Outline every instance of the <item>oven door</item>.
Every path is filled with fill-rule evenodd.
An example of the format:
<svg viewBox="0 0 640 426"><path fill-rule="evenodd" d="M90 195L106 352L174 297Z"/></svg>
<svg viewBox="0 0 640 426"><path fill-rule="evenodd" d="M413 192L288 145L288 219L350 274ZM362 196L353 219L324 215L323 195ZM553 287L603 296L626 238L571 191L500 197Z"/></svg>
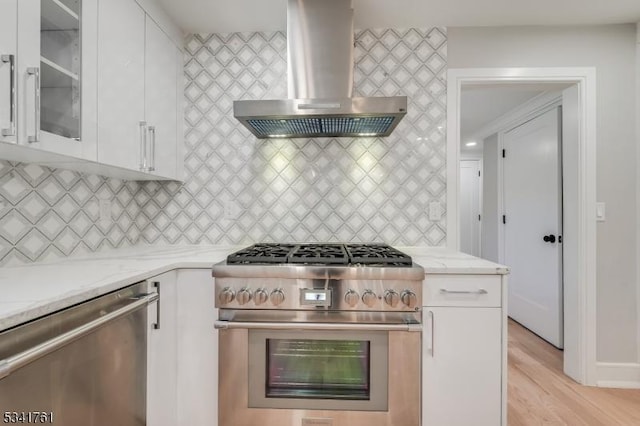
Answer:
<svg viewBox="0 0 640 426"><path fill-rule="evenodd" d="M219 426L259 425L264 426L306 426L317 425L346 426L419 425L420 413L420 325L395 324L293 323L263 323L218 321L219 335Z"/></svg>

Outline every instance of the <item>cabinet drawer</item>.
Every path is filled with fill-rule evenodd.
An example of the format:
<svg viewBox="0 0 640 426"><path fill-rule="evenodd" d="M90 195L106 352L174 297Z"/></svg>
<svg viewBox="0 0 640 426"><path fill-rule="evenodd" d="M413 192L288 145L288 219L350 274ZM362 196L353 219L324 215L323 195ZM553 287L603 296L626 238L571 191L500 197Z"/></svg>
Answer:
<svg viewBox="0 0 640 426"><path fill-rule="evenodd" d="M431 275L427 274L424 283L424 306L464 306L487 307L500 307L502 303L501 276L497 275Z"/></svg>

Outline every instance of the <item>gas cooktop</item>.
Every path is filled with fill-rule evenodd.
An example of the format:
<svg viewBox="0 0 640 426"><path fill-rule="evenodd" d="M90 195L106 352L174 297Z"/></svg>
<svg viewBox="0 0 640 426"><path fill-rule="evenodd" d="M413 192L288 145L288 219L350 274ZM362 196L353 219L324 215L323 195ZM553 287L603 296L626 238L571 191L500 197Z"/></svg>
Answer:
<svg viewBox="0 0 640 426"><path fill-rule="evenodd" d="M259 243L231 254L227 258L227 265L239 264L244 265L259 264L263 265L276 264L311 265L344 266L374 266L409 267L413 265L411 257L400 251L386 244L368 243L364 244L352 243L345 244L333 243L281 244L277 243Z"/></svg>

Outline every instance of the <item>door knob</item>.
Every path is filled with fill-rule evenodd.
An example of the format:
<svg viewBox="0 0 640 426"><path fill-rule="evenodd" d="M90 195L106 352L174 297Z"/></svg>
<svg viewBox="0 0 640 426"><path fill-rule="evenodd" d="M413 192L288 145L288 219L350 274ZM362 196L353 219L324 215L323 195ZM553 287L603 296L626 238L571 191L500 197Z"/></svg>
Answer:
<svg viewBox="0 0 640 426"><path fill-rule="evenodd" d="M555 235L551 234L547 236L546 234L543 238L543 240L546 242L554 243L556 242L556 238Z"/></svg>

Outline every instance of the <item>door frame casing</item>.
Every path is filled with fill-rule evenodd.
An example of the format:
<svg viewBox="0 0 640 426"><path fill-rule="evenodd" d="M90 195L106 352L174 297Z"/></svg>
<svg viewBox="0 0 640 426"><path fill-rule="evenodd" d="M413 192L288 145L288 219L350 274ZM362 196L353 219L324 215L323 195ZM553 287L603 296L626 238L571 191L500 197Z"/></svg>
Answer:
<svg viewBox="0 0 640 426"><path fill-rule="evenodd" d="M576 312L576 318L565 318L565 336L575 334L576 347L565 347L565 372L581 384L595 386L597 381L596 348L596 147L596 71L594 67L564 67L560 68L470 68L448 69L447 77L447 247L457 250L460 244L459 228L459 190L460 128L461 94L462 86L466 84L525 83L562 83L577 84L579 96L579 132L576 163L578 174L575 186L567 189L576 194L577 227L575 265L565 264L565 268L574 268L573 279L565 283L565 287L570 286L574 290L564 299L565 312Z"/></svg>

